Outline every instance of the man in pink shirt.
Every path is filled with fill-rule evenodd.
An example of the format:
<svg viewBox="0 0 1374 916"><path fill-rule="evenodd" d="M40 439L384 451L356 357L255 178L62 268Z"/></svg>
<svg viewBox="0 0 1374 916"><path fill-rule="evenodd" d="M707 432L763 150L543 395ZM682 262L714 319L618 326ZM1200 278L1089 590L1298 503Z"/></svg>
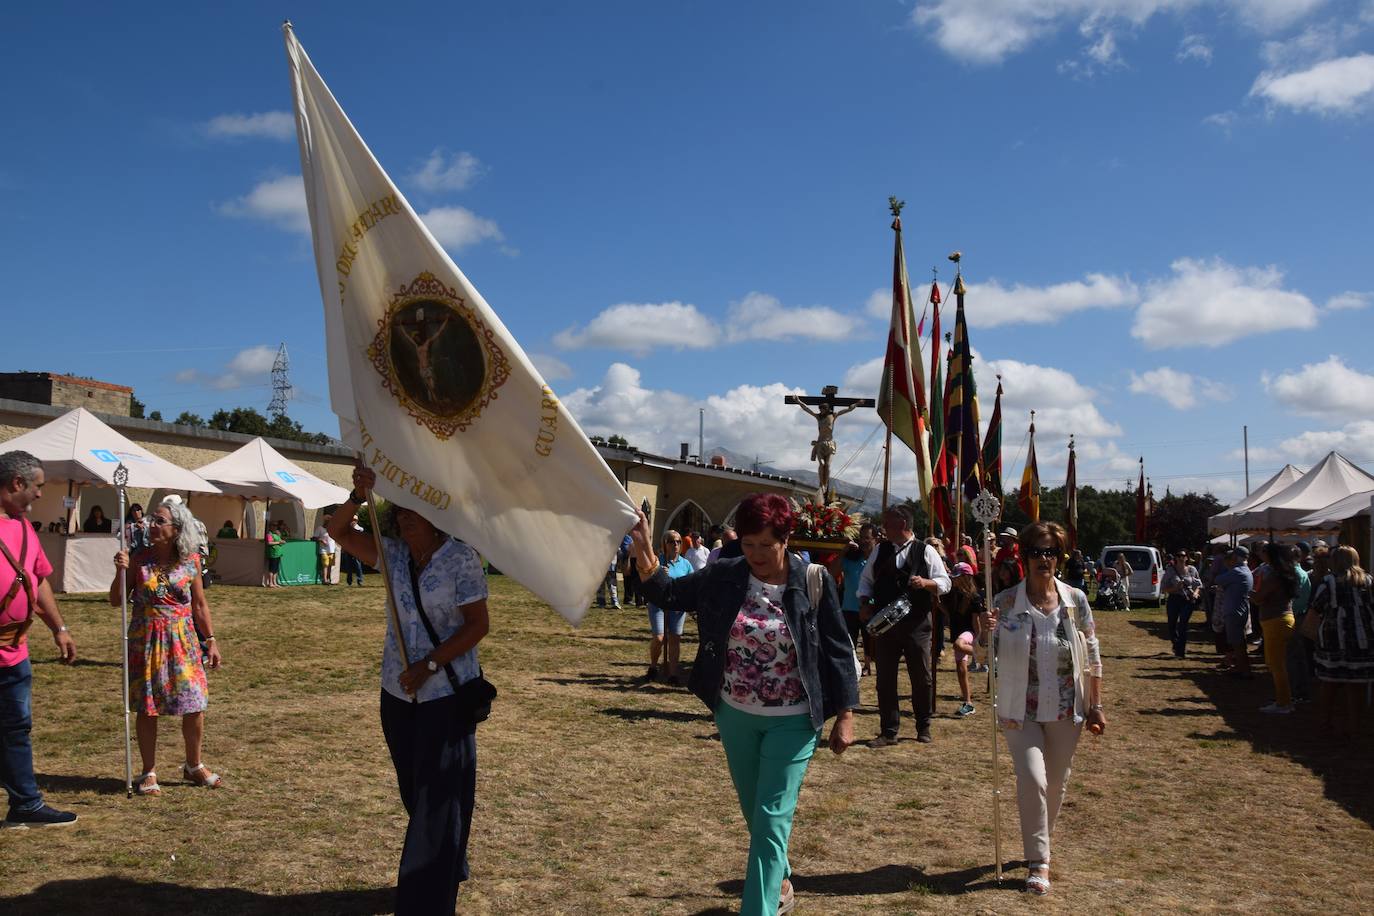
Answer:
<svg viewBox="0 0 1374 916"><path fill-rule="evenodd" d="M34 775L31 737L31 698L32 676L26 633L36 615L51 629L63 663L70 664L75 660L75 644L62 620L48 578L53 571L28 517L28 509L41 494L45 479L40 461L24 451L0 453L0 575L0 780L8 796L9 808L2 827L24 829L30 827L63 826L77 821L75 813L59 811L45 804Z"/></svg>

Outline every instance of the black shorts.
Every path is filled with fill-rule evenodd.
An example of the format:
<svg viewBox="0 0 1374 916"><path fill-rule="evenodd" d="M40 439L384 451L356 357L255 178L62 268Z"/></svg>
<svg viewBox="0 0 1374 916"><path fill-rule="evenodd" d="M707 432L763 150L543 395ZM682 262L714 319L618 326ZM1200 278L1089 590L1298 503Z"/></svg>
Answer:
<svg viewBox="0 0 1374 916"><path fill-rule="evenodd" d="M281 557L268 557L268 571L273 574L279 573L281 564Z"/></svg>

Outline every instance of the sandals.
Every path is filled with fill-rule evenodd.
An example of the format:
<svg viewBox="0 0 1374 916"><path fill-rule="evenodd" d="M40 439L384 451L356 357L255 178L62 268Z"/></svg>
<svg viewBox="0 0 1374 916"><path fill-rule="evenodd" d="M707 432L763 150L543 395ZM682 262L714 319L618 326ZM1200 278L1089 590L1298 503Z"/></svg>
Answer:
<svg viewBox="0 0 1374 916"><path fill-rule="evenodd" d="M1026 877L1025 888L1027 892L1036 896L1047 896L1050 892L1051 886L1048 874L1039 874L1032 872Z"/></svg>
<svg viewBox="0 0 1374 916"><path fill-rule="evenodd" d="M785 893L781 894L778 910L777 909L778 916L789 913L795 908L795 901L794 890L789 879L786 886Z"/></svg>
<svg viewBox="0 0 1374 916"><path fill-rule="evenodd" d="M183 775L186 780L198 786L212 789L219 788L222 784L222 779L220 775L212 772L202 763L192 767L187 762L183 767Z"/></svg>
<svg viewBox="0 0 1374 916"><path fill-rule="evenodd" d="M155 771L149 770L139 775L135 781L134 785L136 794L140 796L160 796L160 790Z"/></svg>

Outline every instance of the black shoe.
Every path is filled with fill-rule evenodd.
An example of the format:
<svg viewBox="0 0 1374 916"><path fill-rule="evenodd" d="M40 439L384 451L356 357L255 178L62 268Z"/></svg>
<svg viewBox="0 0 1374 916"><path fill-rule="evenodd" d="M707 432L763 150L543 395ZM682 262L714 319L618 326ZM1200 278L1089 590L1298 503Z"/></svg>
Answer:
<svg viewBox="0 0 1374 916"><path fill-rule="evenodd" d="M37 809L27 812L18 812L11 810L3 823L4 828L15 829L25 829L29 828L67 826L73 823L78 819L75 813L59 811L45 804Z"/></svg>
<svg viewBox="0 0 1374 916"><path fill-rule="evenodd" d="M898 738L895 736L880 735L868 741L867 746L871 748L881 748L898 744Z"/></svg>
<svg viewBox="0 0 1374 916"><path fill-rule="evenodd" d="M933 738L929 729L930 728L918 729L917 739L916 740L921 743L933 743Z"/></svg>
<svg viewBox="0 0 1374 916"><path fill-rule="evenodd" d="M659 677L659 670L656 666L650 665L643 679L644 683L653 683L657 681Z"/></svg>

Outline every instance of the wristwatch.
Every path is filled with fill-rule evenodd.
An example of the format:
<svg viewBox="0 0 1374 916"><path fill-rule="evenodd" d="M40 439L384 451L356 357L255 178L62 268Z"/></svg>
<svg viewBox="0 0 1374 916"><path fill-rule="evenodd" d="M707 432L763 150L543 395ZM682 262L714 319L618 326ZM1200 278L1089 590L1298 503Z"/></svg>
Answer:
<svg viewBox="0 0 1374 916"><path fill-rule="evenodd" d="M427 669L431 673L436 673L440 665L431 657L427 657L425 661Z"/></svg>

